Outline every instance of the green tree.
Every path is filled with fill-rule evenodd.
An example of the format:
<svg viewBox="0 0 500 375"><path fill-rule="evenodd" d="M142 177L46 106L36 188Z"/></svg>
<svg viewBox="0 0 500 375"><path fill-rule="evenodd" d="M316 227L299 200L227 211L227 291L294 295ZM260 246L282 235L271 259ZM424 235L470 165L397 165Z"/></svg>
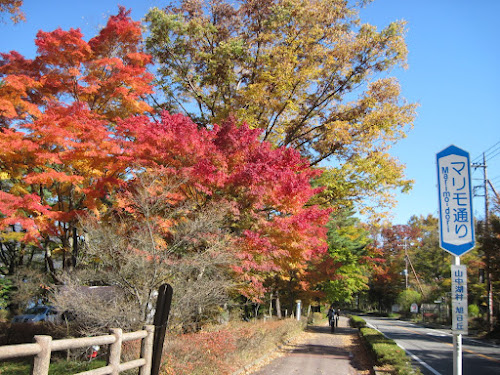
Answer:
<svg viewBox="0 0 500 375"><path fill-rule="evenodd" d="M184 0L179 7L170 6L162 10L155 8L146 17L150 32L146 46L158 64L158 85L165 95L161 108L187 113L202 126L208 126L232 114L252 127L263 128L263 139L279 146L293 147L309 158L313 166L327 159L334 162L323 182L327 189L324 195L328 202L336 204L339 196L349 204L371 193L376 202L372 205L391 202L387 192L394 188L408 189L412 183L404 177L402 164L387 154L391 145L403 137L413 123L415 106L402 100L398 82L386 74L392 67L405 65L407 51L404 39L404 22L394 22L379 32L374 26L360 23L357 7L342 0L265 0L214 1Z"/></svg>
<svg viewBox="0 0 500 375"><path fill-rule="evenodd" d="M406 267L405 255L406 256L409 244L415 239L416 232L408 225L392 225L388 223L381 228L373 228L372 236L376 241L375 247L378 255L377 259L377 263L373 266L370 281L369 299L377 306L380 311L384 310L388 311L392 305L396 303L397 297L407 286L411 286L410 278L408 278L408 285L406 285L405 269L410 269Z"/></svg>
<svg viewBox="0 0 500 375"><path fill-rule="evenodd" d="M418 304L420 303L422 299L422 295L416 291L414 290L408 289L403 291L398 295L397 300L396 300L400 307L400 311L406 315L410 315L410 308L413 303L417 303Z"/></svg>
<svg viewBox="0 0 500 375"><path fill-rule="evenodd" d="M480 223L477 227L478 252L481 260L481 265L484 270L484 283L480 289L485 297L483 304L487 308L488 330L494 329L495 321L495 317L498 317L499 311L494 309L500 299L500 217L493 213L490 213L487 227L484 222Z"/></svg>
<svg viewBox="0 0 500 375"><path fill-rule="evenodd" d="M408 225L411 226L416 234L415 241L415 246L409 247L408 252L415 270L425 291L425 300L431 302L442 297L447 295L450 291L450 266L452 263L452 255L441 248L439 244L438 224L438 219L431 215L426 217L420 216L421 217L414 216L409 220ZM484 297L486 294L486 284L480 282L479 277L479 269L485 269L486 260L483 255L480 244L482 245L484 240L481 229L481 223L478 227L478 246L474 249L461 257L461 262L467 265L468 269L468 292L469 303L479 304L487 302ZM496 248L492 245L493 254Z"/></svg>
<svg viewBox="0 0 500 375"><path fill-rule="evenodd" d="M1 275L0 278L0 310L6 308L8 304L9 297L9 293L12 287L10 280Z"/></svg>
<svg viewBox="0 0 500 375"><path fill-rule="evenodd" d="M432 301L445 295L449 290L450 285L444 281L450 278L451 254L440 248L439 244L438 219L430 214L426 217L420 216L412 216L409 221L408 224L416 234L414 244L407 250L413 266L426 293L425 298L430 301Z"/></svg>
<svg viewBox="0 0 500 375"><path fill-rule="evenodd" d="M368 273L367 268L369 265L370 256L368 246L370 241L368 237L368 233L363 227L358 219L354 217L352 211L346 210L334 213L328 225L328 253L320 269L325 273L322 277L327 280L321 283L321 288L324 292L328 301L332 302L349 303L353 301L355 295L368 288Z"/></svg>

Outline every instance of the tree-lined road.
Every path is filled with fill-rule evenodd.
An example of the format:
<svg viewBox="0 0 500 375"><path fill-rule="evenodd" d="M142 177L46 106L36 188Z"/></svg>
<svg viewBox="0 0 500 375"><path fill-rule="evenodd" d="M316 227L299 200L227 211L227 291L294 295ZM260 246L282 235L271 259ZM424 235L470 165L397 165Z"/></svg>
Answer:
<svg viewBox="0 0 500 375"><path fill-rule="evenodd" d="M453 375L453 351L452 336L450 331L425 328L409 322L395 320L386 318L364 317L367 323L382 332L388 337L396 341L413 358L415 365L419 366L424 375ZM500 374L500 347L481 341L470 339L464 336L463 341L463 374L483 375Z"/></svg>

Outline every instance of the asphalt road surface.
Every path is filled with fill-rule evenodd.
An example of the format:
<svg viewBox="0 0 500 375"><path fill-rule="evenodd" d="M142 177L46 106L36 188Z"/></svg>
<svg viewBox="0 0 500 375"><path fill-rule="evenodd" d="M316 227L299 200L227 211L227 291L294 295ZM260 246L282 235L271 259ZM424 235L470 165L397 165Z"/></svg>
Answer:
<svg viewBox="0 0 500 375"><path fill-rule="evenodd" d="M453 375L453 351L452 336L450 330L439 330L427 328L408 322L384 318L378 318L365 316L366 322L382 332L388 337L394 340L412 356L415 365L419 367L424 375ZM500 346L496 346L486 342L476 340L463 336L462 367L464 375L489 375L500 374Z"/></svg>

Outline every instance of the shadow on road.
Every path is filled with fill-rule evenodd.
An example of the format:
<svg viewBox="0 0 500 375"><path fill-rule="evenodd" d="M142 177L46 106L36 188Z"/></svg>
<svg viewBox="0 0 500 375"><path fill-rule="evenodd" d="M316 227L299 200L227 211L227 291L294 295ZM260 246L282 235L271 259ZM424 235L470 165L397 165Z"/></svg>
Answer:
<svg viewBox="0 0 500 375"><path fill-rule="evenodd" d="M340 335L345 334L349 334L352 332L352 328L348 327L335 327L335 330L332 334L330 326L325 325L325 326L310 325L304 330L307 332L318 333L322 333L330 335L334 335L336 334Z"/></svg>
<svg viewBox="0 0 500 375"><path fill-rule="evenodd" d="M306 331L314 334L320 334L319 340L312 343L311 342L297 346L291 353L310 356L319 356L332 359L348 361L351 367L355 369L360 374L374 374L373 368L374 364L373 358L361 342L357 334L356 329L342 325L335 328L335 332L331 334L331 328L327 325L311 325L306 328ZM334 371L332 374L336 374Z"/></svg>
<svg viewBox="0 0 500 375"><path fill-rule="evenodd" d="M300 354L312 356L329 357L342 358L349 357L349 352L345 348L341 347L336 347L328 345L306 344L304 345L300 345L293 349L291 353L295 355Z"/></svg>
<svg viewBox="0 0 500 375"><path fill-rule="evenodd" d="M318 374L341 375L353 374L364 375L373 375L373 363L364 349L357 334L357 330L347 326L347 321L346 317L341 317L339 324L334 333L330 333L330 327L326 324L306 326L305 333L296 343L287 347L281 356L260 369L253 375L266 375L270 374L281 375L297 374L304 375L314 375Z"/></svg>

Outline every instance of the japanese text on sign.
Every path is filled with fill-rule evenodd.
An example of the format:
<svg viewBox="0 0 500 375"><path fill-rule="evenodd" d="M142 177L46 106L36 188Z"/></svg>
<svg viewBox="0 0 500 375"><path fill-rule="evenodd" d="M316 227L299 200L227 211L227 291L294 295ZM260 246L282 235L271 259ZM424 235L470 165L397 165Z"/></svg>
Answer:
<svg viewBox="0 0 500 375"><path fill-rule="evenodd" d="M468 314L467 291L467 280L466 265L451 265L451 278L452 284L451 288L452 310L452 330L454 333L467 334L468 330Z"/></svg>
<svg viewBox="0 0 500 375"><path fill-rule="evenodd" d="M441 199L444 203L445 216L445 234L448 238L448 242L454 243L462 239L470 240L472 231L470 229L472 225L470 207L468 203L470 198L468 194L469 190L468 181L468 177L466 167L467 160L455 161L445 160L441 162L441 168L443 183L443 190L441 193Z"/></svg>
<svg viewBox="0 0 500 375"><path fill-rule="evenodd" d="M450 252L458 256L474 247L474 233L471 190L470 181L470 171L468 154L454 146L450 146L449 148L442 151L438 156L438 179L439 191L441 247Z"/></svg>

